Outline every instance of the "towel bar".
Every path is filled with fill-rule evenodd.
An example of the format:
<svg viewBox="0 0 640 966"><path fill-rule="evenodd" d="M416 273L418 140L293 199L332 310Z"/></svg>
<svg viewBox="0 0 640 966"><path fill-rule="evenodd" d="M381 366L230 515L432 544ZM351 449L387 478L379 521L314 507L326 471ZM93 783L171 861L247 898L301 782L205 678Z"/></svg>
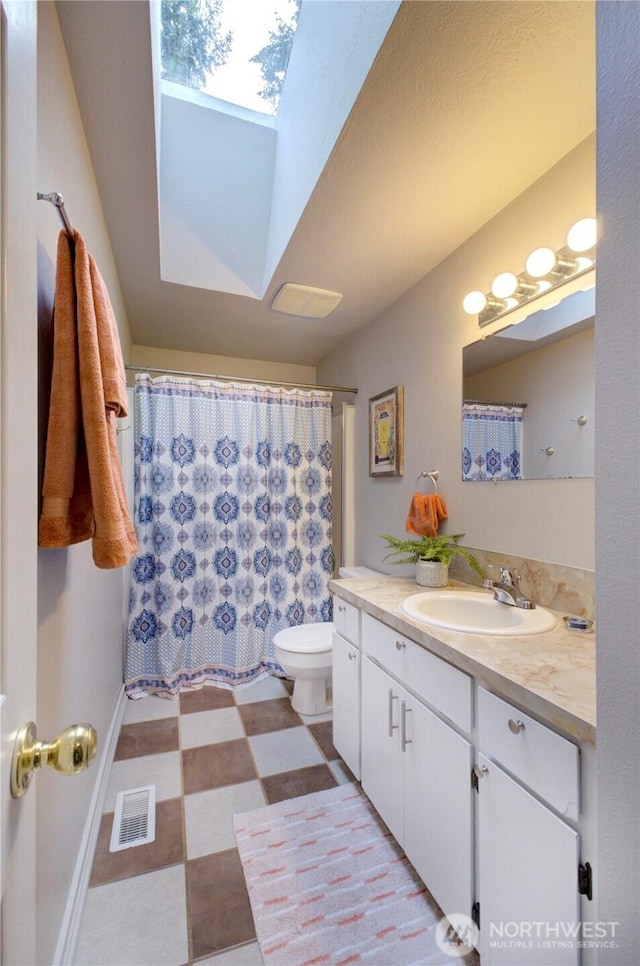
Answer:
<svg viewBox="0 0 640 966"><path fill-rule="evenodd" d="M415 487L417 489L422 479L429 478L433 484L434 492L437 492L437 481L439 477L439 470L434 470L432 471L422 471L418 476L416 480Z"/></svg>

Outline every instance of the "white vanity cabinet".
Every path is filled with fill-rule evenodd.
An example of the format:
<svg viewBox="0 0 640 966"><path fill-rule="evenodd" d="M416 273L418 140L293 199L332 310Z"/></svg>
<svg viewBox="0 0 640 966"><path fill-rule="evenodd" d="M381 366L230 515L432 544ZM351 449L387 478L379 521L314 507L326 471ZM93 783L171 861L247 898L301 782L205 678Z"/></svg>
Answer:
<svg viewBox="0 0 640 966"><path fill-rule="evenodd" d="M333 744L358 781L361 777L360 760L361 730L361 712L360 685L361 665L360 638L360 611L349 603L335 597L333 612L334 631L333 636L332 681L333 705Z"/></svg>
<svg viewBox="0 0 640 966"><path fill-rule="evenodd" d="M555 730L553 709L546 724L522 711L484 686L482 650L474 657L481 670L477 678L432 652L429 642L437 637L411 639L380 620L336 598L334 654L334 715L336 748L362 765L357 773L370 800L445 913L461 913L479 918L479 945L483 966L594 966L598 950L580 949L580 924L593 921L589 859L595 849L595 751L588 739L579 745ZM369 602L381 615L389 605L389 594L382 603ZM396 613L389 611L390 623L400 627ZM361 718L353 718L355 708L361 709ZM407 634L415 629L407 622Z"/></svg>
<svg viewBox="0 0 640 966"><path fill-rule="evenodd" d="M579 812L579 754L577 746L486 690L478 687L478 784L476 805L478 820L478 894L480 902L481 952L482 966L565 966L580 963L580 948L573 932L580 920L580 897L578 889L579 832L562 816L577 820Z"/></svg>
<svg viewBox="0 0 640 966"><path fill-rule="evenodd" d="M471 709L471 679L368 615L362 616L362 787L438 903L445 911L470 913L473 900L473 795L470 778L473 761L472 744L452 726L453 722L470 731ZM442 719L444 704L451 723Z"/></svg>

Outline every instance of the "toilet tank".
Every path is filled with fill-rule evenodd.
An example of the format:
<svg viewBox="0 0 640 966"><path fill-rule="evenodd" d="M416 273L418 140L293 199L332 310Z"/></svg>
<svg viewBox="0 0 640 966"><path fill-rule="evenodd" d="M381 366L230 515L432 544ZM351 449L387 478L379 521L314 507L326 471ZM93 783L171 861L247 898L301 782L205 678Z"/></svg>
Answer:
<svg viewBox="0 0 640 966"><path fill-rule="evenodd" d="M380 572L371 569L365 566L348 566L346 567L340 567L338 574L339 578L375 578L381 576Z"/></svg>

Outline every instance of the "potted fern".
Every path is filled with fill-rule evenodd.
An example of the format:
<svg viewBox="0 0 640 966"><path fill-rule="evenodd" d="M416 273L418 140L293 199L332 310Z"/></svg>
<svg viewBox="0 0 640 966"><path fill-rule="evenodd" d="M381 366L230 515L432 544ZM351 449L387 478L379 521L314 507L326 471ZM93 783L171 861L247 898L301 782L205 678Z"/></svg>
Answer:
<svg viewBox="0 0 640 966"><path fill-rule="evenodd" d="M422 536L418 539L410 538L404 539L382 534L381 536L391 549L384 559L395 556L400 558L392 561L395 565L416 563L416 582L422 586L439 587L447 585L449 565L456 555L461 556L483 578L484 572L478 560L468 549L458 546L458 542L465 534L443 535L434 537Z"/></svg>

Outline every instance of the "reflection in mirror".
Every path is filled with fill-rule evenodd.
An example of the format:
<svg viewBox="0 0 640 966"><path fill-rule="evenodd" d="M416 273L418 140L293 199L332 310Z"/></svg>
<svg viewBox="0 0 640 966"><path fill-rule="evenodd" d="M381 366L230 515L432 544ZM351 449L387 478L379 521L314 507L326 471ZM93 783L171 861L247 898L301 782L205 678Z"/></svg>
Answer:
<svg viewBox="0 0 640 966"><path fill-rule="evenodd" d="M463 480L585 478L594 475L594 334L595 292L593 288L572 294L553 307L536 312L518 324L509 326L465 347L463 353L463 445L462 476Z"/></svg>

